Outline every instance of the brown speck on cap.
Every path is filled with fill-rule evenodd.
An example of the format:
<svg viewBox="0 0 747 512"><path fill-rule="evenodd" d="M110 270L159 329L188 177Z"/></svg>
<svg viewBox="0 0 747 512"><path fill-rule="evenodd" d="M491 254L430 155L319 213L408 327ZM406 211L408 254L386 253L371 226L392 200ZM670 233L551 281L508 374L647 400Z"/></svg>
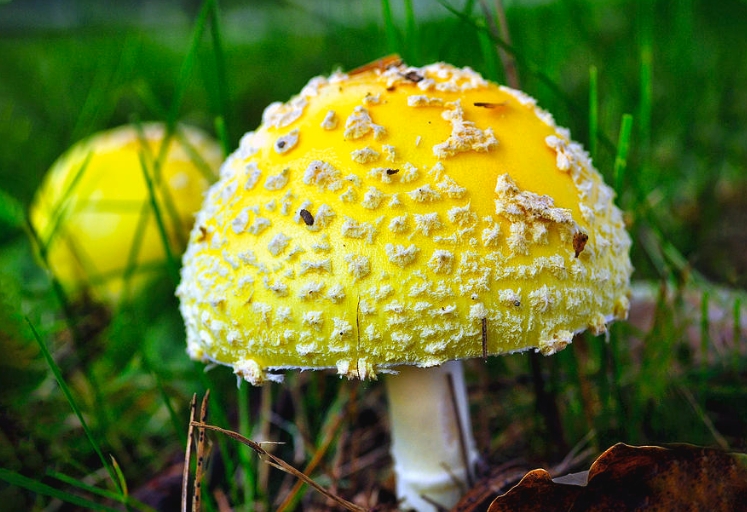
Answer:
<svg viewBox="0 0 747 512"><path fill-rule="evenodd" d="M491 109L506 105L506 102L495 103L493 102L474 102L473 105L477 107L481 107Z"/></svg>
<svg viewBox="0 0 747 512"><path fill-rule="evenodd" d="M587 234L578 230L573 236L574 257L578 258L581 253L584 249L589 238Z"/></svg>
<svg viewBox="0 0 747 512"><path fill-rule="evenodd" d="M307 226L312 226L314 223L314 218L312 214L307 210L302 208L299 212L299 214L302 219Z"/></svg>
<svg viewBox="0 0 747 512"><path fill-rule="evenodd" d="M423 80L425 78L415 70L411 70L407 72L402 74L403 77L409 81L415 83L417 83Z"/></svg>

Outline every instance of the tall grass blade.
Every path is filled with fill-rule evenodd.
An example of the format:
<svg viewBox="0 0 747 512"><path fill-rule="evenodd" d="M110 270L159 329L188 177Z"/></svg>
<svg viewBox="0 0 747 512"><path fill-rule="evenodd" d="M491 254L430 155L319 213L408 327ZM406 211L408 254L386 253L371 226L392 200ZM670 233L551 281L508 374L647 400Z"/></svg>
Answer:
<svg viewBox="0 0 747 512"><path fill-rule="evenodd" d="M224 159L230 154L232 148L226 124L226 118L223 116L217 116L214 122L214 128L221 146Z"/></svg>
<svg viewBox="0 0 747 512"><path fill-rule="evenodd" d="M118 512L122 509L104 505L68 492L52 487L37 480L32 479L11 470L0 468L0 479L11 485L25 489L38 495L54 498L73 505L84 508L86 510L112 512Z"/></svg>
<svg viewBox="0 0 747 512"><path fill-rule="evenodd" d="M141 206L136 227L134 232L132 241L129 248L127 260L124 268L122 272L122 284L123 282L122 301L125 302L132 295L131 290L131 281L132 277L139 269L138 259L143 242L146 229L150 220L151 208L150 204L146 202Z"/></svg>
<svg viewBox="0 0 747 512"><path fill-rule="evenodd" d="M589 152L593 162L597 160L597 149L599 129L598 104L598 71L596 66L590 66L589 73Z"/></svg>
<svg viewBox="0 0 747 512"><path fill-rule="evenodd" d="M83 176L93 156L93 152L89 152L79 167L75 172L71 180L69 185L64 192L58 204L51 214L46 233L37 233L38 246L42 259L46 261L49 245L54 238L60 228L60 225L70 206L71 197Z"/></svg>
<svg viewBox="0 0 747 512"><path fill-rule="evenodd" d="M121 494L123 503L128 503L129 493L127 484L126 479L115 457L110 454L111 464L117 478L118 486L121 490Z"/></svg>
<svg viewBox="0 0 747 512"><path fill-rule="evenodd" d="M401 49L394 19L391 7L391 4L389 0L381 0L381 5L387 44L388 53L400 53Z"/></svg>
<svg viewBox="0 0 747 512"><path fill-rule="evenodd" d="M419 35L417 21L412 0L403 0L405 12L405 46L403 54L406 62L416 65L420 63L421 56L420 47L422 39Z"/></svg>
<svg viewBox="0 0 747 512"><path fill-rule="evenodd" d="M493 44L492 40L488 34L483 21L482 24L478 23L483 29L477 31L477 35L483 60L483 66L482 73L489 79L500 83L503 79L503 74L499 70L497 53Z"/></svg>
<svg viewBox="0 0 747 512"><path fill-rule="evenodd" d="M214 59L217 79L218 117L225 120L229 114L229 94L228 85L230 82L227 75L226 68L222 25L219 4L218 0L206 0L211 6L209 15ZM224 147L224 153L228 152L227 148L231 147L226 142L231 139L226 132L220 139ZM227 133L227 129L224 123L223 128Z"/></svg>
<svg viewBox="0 0 747 512"><path fill-rule="evenodd" d="M149 358L141 346L140 349L140 357L144 370L153 377L160 396L168 412L171 423L177 436L179 436L182 445L186 444L187 438L183 430L183 419L179 417L174 408L171 398L168 394L163 384L163 380L151 363Z"/></svg>
<svg viewBox="0 0 747 512"><path fill-rule="evenodd" d="M117 63L110 67L107 66L108 60L104 58L98 68L71 133L71 141L77 141L92 131L96 127L107 123L115 109L120 98L121 87L132 74L133 69L137 66L137 53L141 42L140 38L128 34L123 43L118 58Z"/></svg>
<svg viewBox="0 0 747 512"><path fill-rule="evenodd" d="M627 160L630 146L630 142L633 120L632 114L624 114L622 118L617 148L617 152L614 166L613 179L614 189L619 198L623 191L625 180L625 175L627 167Z"/></svg>
<svg viewBox="0 0 747 512"><path fill-rule="evenodd" d="M31 320L27 316L26 320L41 351L47 363L59 385L61 390L79 421L91 446L101 462L102 466L106 469L111 479L122 495L123 491L119 481L115 472L104 456L102 451L90 428L85 420L81 411L73 397L72 393L63 377L61 372L44 341L41 338Z"/></svg>
<svg viewBox="0 0 747 512"><path fill-rule="evenodd" d="M651 141L651 130L653 103L653 46L654 14L655 2L648 0L638 0L639 18L638 32L639 36L640 74L639 90L640 100L638 111L638 127L639 149L642 156L642 166L645 170L649 164Z"/></svg>
<svg viewBox="0 0 747 512"><path fill-rule="evenodd" d="M137 510L143 512L157 512L153 508L128 495L124 497L120 494L88 484L80 480L55 471L48 471L47 475L52 478L90 494L101 497L108 500L121 503L133 507Z"/></svg>
<svg viewBox="0 0 747 512"><path fill-rule="evenodd" d="M169 275L175 285L179 282L179 264L172 251L166 226L165 226L163 217L154 186L153 177L151 177L148 164L143 153L139 154L142 172L148 192L148 198L150 206L154 216L163 247L166 258L166 262ZM178 227L174 232L179 232Z"/></svg>
<svg viewBox="0 0 747 512"><path fill-rule="evenodd" d="M184 94L188 86L190 77L196 61L198 49L210 17L213 11L213 0L205 0L201 7L192 32L190 41L185 59L182 63L176 83L174 94L169 111L167 122L170 127L174 126L179 116L179 112L184 98ZM164 143L168 145L168 139Z"/></svg>
<svg viewBox="0 0 747 512"><path fill-rule="evenodd" d="M243 470L243 478L241 482L244 497L245 509L249 512L256 497L256 471L252 462L251 450L244 445L239 448L239 456L240 464ZM251 430L249 388L249 384L244 381L240 381L237 395L238 399L239 433L245 437L251 437Z"/></svg>

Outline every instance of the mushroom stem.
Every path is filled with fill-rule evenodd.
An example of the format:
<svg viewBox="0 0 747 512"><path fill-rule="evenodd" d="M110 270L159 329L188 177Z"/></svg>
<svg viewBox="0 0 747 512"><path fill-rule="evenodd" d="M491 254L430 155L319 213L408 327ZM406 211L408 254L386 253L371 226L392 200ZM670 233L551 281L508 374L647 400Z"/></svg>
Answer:
<svg viewBox="0 0 747 512"><path fill-rule="evenodd" d="M448 509L454 506L467 489L468 484L473 481L475 463L478 457L471 428L466 389L461 361L451 361L437 367L423 368L404 366L398 368L399 374L388 376L385 380L390 409L391 435L391 448L397 480L397 496L401 501L401 510L413 509L419 512L437 511L435 504Z"/></svg>

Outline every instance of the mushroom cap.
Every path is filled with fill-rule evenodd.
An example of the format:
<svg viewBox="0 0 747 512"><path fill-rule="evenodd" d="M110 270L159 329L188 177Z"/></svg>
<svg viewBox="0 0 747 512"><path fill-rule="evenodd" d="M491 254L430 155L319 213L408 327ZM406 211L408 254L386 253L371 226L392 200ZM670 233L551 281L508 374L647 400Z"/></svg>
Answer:
<svg viewBox="0 0 747 512"><path fill-rule="evenodd" d="M631 243L620 211L613 203L614 195L579 144L526 94L488 82L473 70L439 63L418 68L403 65L371 66L355 72L315 78L290 102L269 105L257 130L246 134L235 152L222 165L219 181L211 188L196 221L183 261L182 280L177 290L187 331L188 354L194 359L231 366L237 375L255 384L280 379L275 370L333 368L347 377L369 378L398 365L433 366L449 360L534 349L550 355L570 343L574 334L587 329L600 334L610 321L627 317Z"/></svg>
<svg viewBox="0 0 747 512"><path fill-rule="evenodd" d="M111 306L118 302L128 279L131 291L136 292L155 272L163 270L166 259L164 244L151 203L151 194L143 171L147 169L172 254L180 255L186 245L196 212L222 161L221 150L217 142L195 127L178 126L158 167L154 165L165 141L166 129L160 122L137 125L128 125L95 134L75 144L53 164L37 192L31 205L30 219L50 269L69 294L85 293Z"/></svg>

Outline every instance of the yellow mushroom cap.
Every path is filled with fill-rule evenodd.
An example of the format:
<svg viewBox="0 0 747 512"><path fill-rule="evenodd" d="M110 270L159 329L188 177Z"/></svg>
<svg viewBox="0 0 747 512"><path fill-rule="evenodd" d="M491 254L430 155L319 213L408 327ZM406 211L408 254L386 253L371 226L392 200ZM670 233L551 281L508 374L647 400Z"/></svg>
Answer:
<svg viewBox="0 0 747 512"><path fill-rule="evenodd" d="M171 251L178 257L185 247L197 211L222 160L221 150L216 141L197 128L180 126L172 136L167 151L160 157L166 134L166 127L159 123L149 123L138 126L128 125L96 134L75 144L53 164L36 194L30 210L30 217L50 269L69 294L84 292L110 305L119 301L128 277L131 291L136 291L159 269L163 271L166 256L164 244L151 203L151 193L145 175L147 171Z"/></svg>
<svg viewBox="0 0 747 512"><path fill-rule="evenodd" d="M179 295L187 330L188 353L194 359L232 366L236 374L255 384L278 377L267 370L333 368L347 377L371 378L379 371L403 364L431 366L450 360L531 349L550 354L566 346L579 331L604 332L607 322L627 317L630 241L612 193L586 154L527 94L485 81L477 72L440 63L418 68L396 65L315 78L290 102L267 107L260 128L243 136L239 147L222 165L220 180L210 190L198 217L184 258Z"/></svg>

